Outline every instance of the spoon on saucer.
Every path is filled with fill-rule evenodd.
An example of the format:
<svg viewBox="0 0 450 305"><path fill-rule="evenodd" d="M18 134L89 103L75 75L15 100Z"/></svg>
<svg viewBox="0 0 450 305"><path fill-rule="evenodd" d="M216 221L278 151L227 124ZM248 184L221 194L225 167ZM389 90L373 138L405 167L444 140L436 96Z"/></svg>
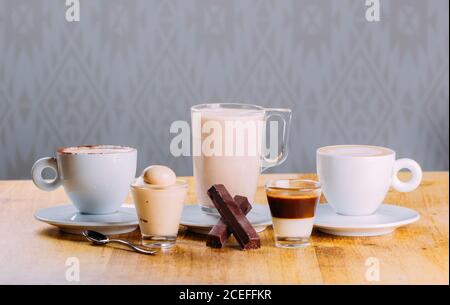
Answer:
<svg viewBox="0 0 450 305"><path fill-rule="evenodd" d="M118 239L111 239L109 238L105 235L101 233L94 231L89 230L87 231L83 231L82 233L88 240L97 245L105 245L110 242L123 244L131 248L137 252L144 254L153 255L157 252L155 251L147 250L133 244L124 240Z"/></svg>

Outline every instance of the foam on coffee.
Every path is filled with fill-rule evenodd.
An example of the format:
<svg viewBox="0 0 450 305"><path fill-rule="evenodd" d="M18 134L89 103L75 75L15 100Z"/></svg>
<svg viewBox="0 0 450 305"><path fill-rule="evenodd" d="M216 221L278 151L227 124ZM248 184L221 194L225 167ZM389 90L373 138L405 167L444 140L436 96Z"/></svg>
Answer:
<svg viewBox="0 0 450 305"><path fill-rule="evenodd" d="M385 148L376 146L354 145L340 145L336 146L330 146L324 147L319 149L318 153L324 155L340 156L357 157L365 157L382 156L389 155L393 153L390 149Z"/></svg>
<svg viewBox="0 0 450 305"><path fill-rule="evenodd" d="M58 149L58 152L62 154L103 154L120 153L124 153L134 151L134 148L128 147L108 145L97 145L95 146L81 146L67 147Z"/></svg>

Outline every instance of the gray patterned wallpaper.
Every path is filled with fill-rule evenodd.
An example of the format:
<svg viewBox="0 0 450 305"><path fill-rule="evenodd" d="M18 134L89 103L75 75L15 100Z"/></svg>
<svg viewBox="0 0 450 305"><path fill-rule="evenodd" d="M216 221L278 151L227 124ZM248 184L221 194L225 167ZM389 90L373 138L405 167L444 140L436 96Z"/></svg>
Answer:
<svg viewBox="0 0 450 305"><path fill-rule="evenodd" d="M139 170L148 164L161 163L173 166L180 175L192 174L191 158L173 158L169 152L169 126L173 120L188 119L190 105L224 98L272 107L292 107L294 112L290 155L285 164L275 170L286 172L315 172L315 149L320 146L339 143L367 143L392 147L401 156L413 157L428 170L449 170L449 0L381 0L380 22L368 22L365 18L365 0L288 0L151 0L81 0L81 21L68 23L65 19L65 0L0 0L0 178L30 178L29 171L35 159L52 154L57 146L93 143L133 145L139 149Z"/></svg>

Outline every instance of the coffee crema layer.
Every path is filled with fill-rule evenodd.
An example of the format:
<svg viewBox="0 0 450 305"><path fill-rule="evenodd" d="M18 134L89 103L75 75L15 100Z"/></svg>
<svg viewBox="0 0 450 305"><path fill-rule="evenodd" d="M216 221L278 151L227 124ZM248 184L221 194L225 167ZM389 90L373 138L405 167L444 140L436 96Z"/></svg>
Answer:
<svg viewBox="0 0 450 305"><path fill-rule="evenodd" d="M337 146L329 146L320 148L318 151L319 154L333 156L361 157L383 156L390 155L394 152L392 150L385 148L376 146L354 145L339 145Z"/></svg>
<svg viewBox="0 0 450 305"><path fill-rule="evenodd" d="M272 217L278 218L291 219L299 219L310 218L314 217L317 204L319 200L319 196L307 196L275 195L268 193L267 197Z"/></svg>
<svg viewBox="0 0 450 305"><path fill-rule="evenodd" d="M80 146L66 147L58 149L58 153L63 154L103 154L124 153L131 152L135 150L134 148L128 147L109 145L87 145L85 146Z"/></svg>

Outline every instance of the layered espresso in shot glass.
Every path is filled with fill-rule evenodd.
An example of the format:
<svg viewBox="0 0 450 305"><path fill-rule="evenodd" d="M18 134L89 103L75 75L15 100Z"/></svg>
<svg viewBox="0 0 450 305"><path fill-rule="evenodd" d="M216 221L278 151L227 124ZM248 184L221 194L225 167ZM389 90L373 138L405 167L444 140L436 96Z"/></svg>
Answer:
<svg viewBox="0 0 450 305"><path fill-rule="evenodd" d="M265 187L272 218L276 246L284 248L296 248L305 247L310 245L310 238L313 227L317 205L320 199L321 193L320 183L312 180L283 179L285 180L273 180L268 182Z"/></svg>

